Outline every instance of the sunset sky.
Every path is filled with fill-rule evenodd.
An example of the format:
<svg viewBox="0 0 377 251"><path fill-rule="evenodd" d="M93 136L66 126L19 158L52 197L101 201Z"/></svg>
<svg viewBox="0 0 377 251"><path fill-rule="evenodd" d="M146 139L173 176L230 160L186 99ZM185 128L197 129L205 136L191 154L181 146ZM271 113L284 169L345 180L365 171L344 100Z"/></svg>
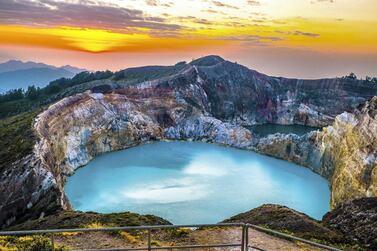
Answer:
<svg viewBox="0 0 377 251"><path fill-rule="evenodd" d="M360 77L377 76L377 0L201 0L115 0L109 1L87 0L67 0L63 1L51 0L36 1L30 0L0 0L0 62L12 59L28 60L53 64L58 66L68 64L93 70L115 70L135 66L157 64L172 64L182 60L190 61L191 59L210 54L216 54L267 74L291 77L313 78L341 76L353 71Z"/></svg>

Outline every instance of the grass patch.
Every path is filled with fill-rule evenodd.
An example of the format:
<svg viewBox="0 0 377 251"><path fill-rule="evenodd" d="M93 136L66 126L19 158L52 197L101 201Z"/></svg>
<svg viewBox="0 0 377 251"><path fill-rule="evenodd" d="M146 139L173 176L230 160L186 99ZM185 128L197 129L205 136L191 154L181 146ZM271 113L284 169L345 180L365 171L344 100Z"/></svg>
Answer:
<svg viewBox="0 0 377 251"><path fill-rule="evenodd" d="M1 171L10 166L14 162L21 159L33 151L33 147L35 143L36 138L32 127L34 119L41 110L42 109L38 109L28 113L23 113L15 116L0 120L0 160L1 158L0 167L0 171Z"/></svg>
<svg viewBox="0 0 377 251"><path fill-rule="evenodd" d="M152 246L160 247L161 245L161 243L160 242L156 240L152 240L151 243Z"/></svg>
<svg viewBox="0 0 377 251"><path fill-rule="evenodd" d="M109 227L105 225L101 224L103 223L96 222L92 222L94 223L90 223L83 226L85 228L97 229Z"/></svg>
<svg viewBox="0 0 377 251"><path fill-rule="evenodd" d="M135 236L125 231L119 231L119 236L126 240L128 242L132 244L138 244L140 242L139 237L140 236Z"/></svg>
<svg viewBox="0 0 377 251"><path fill-rule="evenodd" d="M49 238L45 236L37 235L33 235L35 236L24 236L20 237L8 236L0 236L0 250L3 251L51 251L52 249L52 244L50 238ZM55 251L69 251L67 250L69 249L64 246L60 245L54 245Z"/></svg>
<svg viewBox="0 0 377 251"><path fill-rule="evenodd" d="M82 234L81 232L66 232L59 234L64 237L69 237L76 236Z"/></svg>
<svg viewBox="0 0 377 251"><path fill-rule="evenodd" d="M172 229L166 229L166 232L167 230L171 237L172 238L181 238L186 237L194 230L192 230L188 228L174 228Z"/></svg>

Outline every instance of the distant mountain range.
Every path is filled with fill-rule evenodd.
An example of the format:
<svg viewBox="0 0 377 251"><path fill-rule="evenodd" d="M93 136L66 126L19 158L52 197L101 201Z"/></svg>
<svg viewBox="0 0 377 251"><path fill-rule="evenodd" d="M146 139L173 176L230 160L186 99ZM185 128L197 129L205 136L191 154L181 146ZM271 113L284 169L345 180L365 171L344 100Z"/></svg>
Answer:
<svg viewBox="0 0 377 251"><path fill-rule="evenodd" d="M62 77L70 78L79 72L86 71L86 69L77 68L69 65L58 67L41 63L31 62L24 62L17 60L10 60L0 64L0 92L5 92L11 89L26 88L30 85L34 85L40 87L46 86L49 82Z"/></svg>

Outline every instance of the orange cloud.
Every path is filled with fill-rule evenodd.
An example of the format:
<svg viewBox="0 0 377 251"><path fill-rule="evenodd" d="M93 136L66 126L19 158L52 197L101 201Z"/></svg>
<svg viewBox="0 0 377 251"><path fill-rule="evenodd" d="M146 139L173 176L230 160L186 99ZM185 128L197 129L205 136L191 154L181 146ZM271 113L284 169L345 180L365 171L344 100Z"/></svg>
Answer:
<svg viewBox="0 0 377 251"><path fill-rule="evenodd" d="M137 33L129 34L119 33L112 31L97 29L89 29L68 27L48 28L42 28L18 26L0 26L0 32L2 35L0 38L0 43L14 45L24 45L48 48L82 51L95 53L104 52L139 52L171 50L190 48L192 49L205 46L218 46L226 44L227 41L208 39L196 39L173 37L152 37L146 33Z"/></svg>

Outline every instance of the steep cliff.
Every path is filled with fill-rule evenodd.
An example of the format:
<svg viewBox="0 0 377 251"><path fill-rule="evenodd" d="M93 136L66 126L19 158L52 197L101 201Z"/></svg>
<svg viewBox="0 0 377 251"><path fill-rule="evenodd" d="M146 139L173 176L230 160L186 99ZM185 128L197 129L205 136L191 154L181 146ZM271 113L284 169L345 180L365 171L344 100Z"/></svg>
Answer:
<svg viewBox="0 0 377 251"><path fill-rule="evenodd" d="M301 136L294 134L281 134L279 133L270 135L266 137L258 139L254 149L261 153L296 163L309 168L313 171L328 179L332 176L333 170L333 165L326 167L323 160L323 153L320 149L320 142L318 138L320 131L314 131Z"/></svg>
<svg viewBox="0 0 377 251"><path fill-rule="evenodd" d="M345 192L340 192L347 185L341 182L342 177L356 177L356 181L371 168L364 168L353 176L352 168L344 167L344 159L347 154L337 154L335 146L337 137L328 132L343 130L340 122L322 133L318 132L300 137L292 135L276 135L263 139L256 138L244 125L268 122L287 124L295 123L319 126L328 125L333 122L336 115L344 111L350 111L373 96L377 94L377 87L360 81L343 79L305 80L286 79L270 77L216 57L207 57L182 65L173 71L164 71L160 74L154 73L158 78L139 82L134 79L111 79L86 83L82 88L88 87L87 91L60 100L38 115L33 126L36 138L33 151L15 162L7 164L0 177L0 225L7 225L26 218L34 218L62 209L69 209L70 205L64 194L64 184L66 177L101 153L122 149L153 140L169 139L186 140L200 140L242 148L255 150L304 165L332 180L333 184L333 203L348 199ZM354 187L355 194L351 193L349 198L375 194L376 177L371 173L369 178L360 180L360 184ZM367 135L371 133L363 129L358 133ZM360 189L369 182L367 191ZM145 71L131 70L141 75ZM360 118L360 125L368 122ZM369 145L372 152L375 145ZM363 147L364 143L359 143L358 147ZM355 163L354 169L360 167ZM372 157L366 157L370 162Z"/></svg>
<svg viewBox="0 0 377 251"><path fill-rule="evenodd" d="M353 113L343 113L336 117L334 124L326 128L319 135L321 143L320 150L326 160L323 164L332 165L334 170L331 180L332 191L331 200L332 205L336 206L344 202L352 199L364 197L377 196L377 97L375 97Z"/></svg>

